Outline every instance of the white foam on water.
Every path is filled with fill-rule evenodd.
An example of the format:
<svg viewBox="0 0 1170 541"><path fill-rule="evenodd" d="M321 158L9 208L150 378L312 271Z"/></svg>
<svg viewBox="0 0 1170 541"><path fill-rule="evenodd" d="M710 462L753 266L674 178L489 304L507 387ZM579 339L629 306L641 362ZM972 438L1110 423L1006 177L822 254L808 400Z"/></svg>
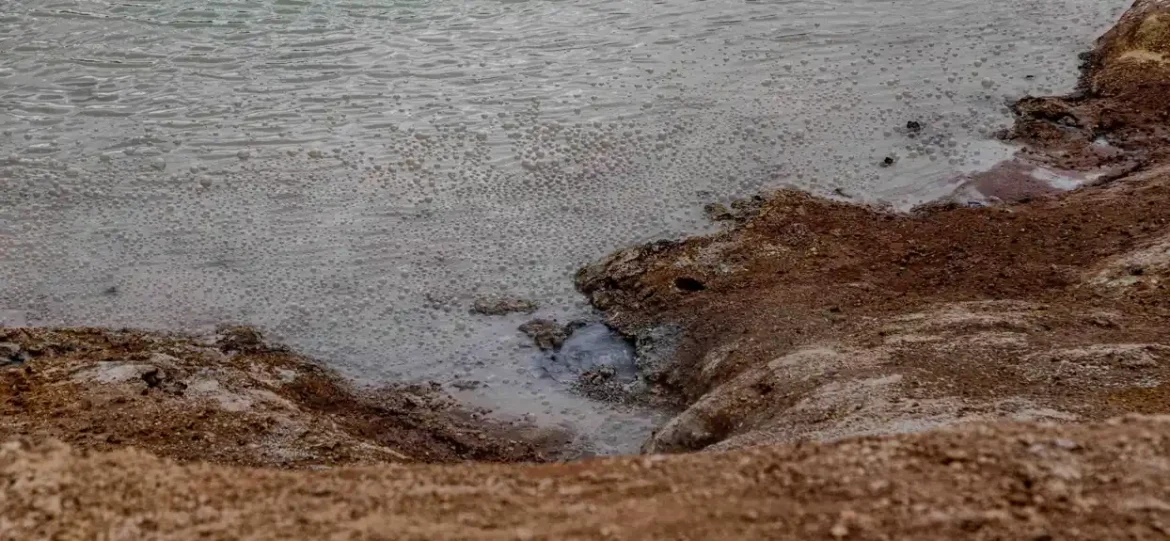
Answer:
<svg viewBox="0 0 1170 541"><path fill-rule="evenodd" d="M1005 103L1022 95L1067 92L1075 85L1077 58L1126 6L1127 1L1037 0L628 1L594 0L567 2L253 0L241 2L173 0L131 4L68 0L23 0L6 3L0 32L0 176L0 296L6 321L194 330L223 322L248 322L366 382L393 379L483 382L452 393L475 404L578 430L601 452L633 451L656 422L654 415L576 397L539 370L539 357L515 329L526 318L473 316L467 309L478 295L512 294L538 301L542 316L568 319L589 314L570 282L574 269L625 244L704 231L702 204L784 186L909 206L953 190L956 174L988 167L1013 152L991 136L1011 122ZM923 124L920 133L904 129L910 119Z"/></svg>

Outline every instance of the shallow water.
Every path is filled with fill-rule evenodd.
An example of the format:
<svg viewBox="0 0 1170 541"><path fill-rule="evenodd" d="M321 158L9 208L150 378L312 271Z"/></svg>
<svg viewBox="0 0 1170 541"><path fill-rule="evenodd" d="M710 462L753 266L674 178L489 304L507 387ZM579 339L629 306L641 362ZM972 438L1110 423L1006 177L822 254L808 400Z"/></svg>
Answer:
<svg viewBox="0 0 1170 541"><path fill-rule="evenodd" d="M474 297L505 292L540 301L543 316L567 319L589 314L569 280L576 267L630 242L704 231L701 205L784 185L906 207L953 189L957 173L989 167L1012 152L990 136L1011 121L1004 104L1017 96L1070 91L1075 82L1077 58L1128 4L1123 0L599 1L196 1L186 0L90 1L8 0L0 15L0 318L7 322L197 329L228 321L251 323L365 381L399 378L483 383L450 387L458 397L510 414L579 430L598 452L631 451L655 422L653 415L576 398L542 368L542 358L515 329L526 317L483 317L467 313ZM925 126L914 139L904 128L909 119Z"/></svg>

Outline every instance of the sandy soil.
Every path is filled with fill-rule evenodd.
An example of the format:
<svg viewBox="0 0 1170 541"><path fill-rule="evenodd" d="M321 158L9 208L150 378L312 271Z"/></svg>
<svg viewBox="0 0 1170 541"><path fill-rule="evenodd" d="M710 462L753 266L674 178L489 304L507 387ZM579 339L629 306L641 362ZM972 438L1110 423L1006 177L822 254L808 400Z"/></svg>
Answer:
<svg viewBox="0 0 1170 541"><path fill-rule="evenodd" d="M962 190L1006 203L977 208L941 202L904 215L784 191L708 211L728 227L716 235L628 248L579 272L578 287L637 348L640 377L659 403L679 403L681 412L643 445L648 455L557 464L486 464L540 461L556 450L558 435L491 423L425 387L356 390L305 358L266 344L251 329L227 329L209 339L93 329L0 329L0 482L0 539L1030 539L1165 539L1170 536L1170 416L1170 360L1170 133L1170 0L1139 0L1086 60L1082 88L1074 96L1023 99L1016 106L1018 125L1006 136L1024 145L1019 158L973 179ZM1037 178L1079 172L1092 184L1065 194Z"/></svg>
<svg viewBox="0 0 1170 541"><path fill-rule="evenodd" d="M0 448L0 539L94 539L97 531L112 539L551 539L1029 539L1163 539L1170 534L1170 418L1144 418L1105 424L1038 427L1007 425L799 446L767 446L725 453L635 457L543 466L381 466L322 472L301 472L171 463L134 449L87 455L56 445L30 446L13 441Z"/></svg>
<svg viewBox="0 0 1170 541"><path fill-rule="evenodd" d="M482 413L461 410L436 389L419 385L356 390L332 372L295 353L268 345L254 329L238 327L222 329L216 336L202 338L141 332L92 329L0 329L0 400L0 440L23 436L56 438L82 450L110 450L129 445L166 457L237 465L298 468L386 462L539 461L556 448L556 434L543 434L531 428L499 425L482 418Z"/></svg>

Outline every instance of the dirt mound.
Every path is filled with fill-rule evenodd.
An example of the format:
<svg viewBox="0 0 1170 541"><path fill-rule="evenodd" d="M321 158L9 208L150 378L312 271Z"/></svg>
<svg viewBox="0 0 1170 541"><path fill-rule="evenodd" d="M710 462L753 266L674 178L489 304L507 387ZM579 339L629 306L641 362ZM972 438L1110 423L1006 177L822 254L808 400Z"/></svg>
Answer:
<svg viewBox="0 0 1170 541"><path fill-rule="evenodd" d="M528 439L535 433L527 428L492 425L477 413L461 411L444 395L429 386L403 386L366 390L355 389L331 372L301 356L265 343L255 330L235 326L207 339L154 333L92 329L0 329L0 342L8 358L0 370L0 440L21 436L57 438L81 449L108 450L125 446L139 447L169 458L254 466L309 467L381 462L528 461L542 459L541 447Z"/></svg>
<svg viewBox="0 0 1170 541"><path fill-rule="evenodd" d="M765 430L783 441L806 436L879 432L928 427L965 418L1016 417L1027 411L1047 409L1065 419L1098 419L1130 411L1127 396L1164 397L1170 368L1165 353L1170 312L1170 170L1154 168L1101 187L1087 188L1056 199L1002 207L934 209L913 215L901 215L818 199L802 193L781 192L768 199L756 217L724 233L675 244L662 243L629 249L579 273L579 285L620 331L635 338L659 328L681 328L670 362L646 373L658 386L680 394L692 407L655 437L651 450L696 449L748 431ZM1127 351L1148 347L1149 360L1122 365L1105 359L1037 362L1062 350ZM1145 401L1143 411L1170 411L1170 400ZM900 404L874 403L888 396Z"/></svg>
<svg viewBox="0 0 1170 541"><path fill-rule="evenodd" d="M392 466L301 472L172 463L133 449L87 455L58 445L30 446L13 441L0 450L0 539L84 539L104 531L113 539L686 539L1164 539L1170 532L1170 420L1162 417L1060 427L1027 425L967 426L960 430L809 445L758 447L734 452L622 458L543 466Z"/></svg>
<svg viewBox="0 0 1170 541"><path fill-rule="evenodd" d="M637 341L670 328L671 341L640 347L639 367L661 392L676 393L688 407L645 444L648 451L673 451L920 430L961 421L996 419L1096 420L1132 411L1170 412L1170 238L1170 166L1162 153L1168 146L1163 134L1170 109L1170 73L1160 56L1170 42L1170 1L1141 1L1100 41L1085 74L1085 89L1075 97L1023 99L1016 133L1035 156L1056 163L1096 145L1101 136L1117 147L1116 158L1130 165L1127 174L1067 194L1026 198L1029 202L979 208L941 204L902 214L784 191L751 201L754 212L723 232L678 243L662 242L626 249L579 272L576 283L615 328ZM1078 115L1074 121L1033 107L1040 104Z"/></svg>

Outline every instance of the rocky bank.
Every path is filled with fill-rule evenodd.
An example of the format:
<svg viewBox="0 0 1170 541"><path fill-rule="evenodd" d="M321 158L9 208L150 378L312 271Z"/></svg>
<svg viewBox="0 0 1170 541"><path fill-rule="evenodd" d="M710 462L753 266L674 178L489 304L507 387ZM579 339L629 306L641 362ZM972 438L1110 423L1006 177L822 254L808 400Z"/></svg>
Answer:
<svg viewBox="0 0 1170 541"><path fill-rule="evenodd" d="M482 461L507 462L544 460L545 452L557 449L556 433L541 433L529 427L498 424L483 418L483 413L460 409L435 387L414 385L361 390L309 359L265 342L258 332L248 327L227 327L210 336L185 336L127 330L17 328L0 330L0 440L24 437L57 439L85 451L106 451L131 446L171 459L257 467L314 468L353 464Z"/></svg>
<svg viewBox="0 0 1170 541"><path fill-rule="evenodd" d="M0 537L7 539L400 539L407 540L470 539L528 540L535 539L925 539L1163 539L1170 534L1170 418L1130 418L1106 424L967 426L958 430L848 440L828 444L764 446L729 452L635 457L546 465L374 466L322 471L290 471L268 468L235 468L199 463L178 464L134 448L87 454L59 444L6 443L0 449Z"/></svg>
<svg viewBox="0 0 1170 541"><path fill-rule="evenodd" d="M1166 539L1170 534L1170 336L1170 123L1170 0L1139 0L1086 58L1082 86L1073 96L1020 99L1011 138L1023 148L1017 160L970 179L959 192L994 204L970 206L944 202L901 214L782 190L716 213L730 225L719 234L625 249L579 272L577 285L604 314L609 325L635 342L643 390L681 410L645 444L646 456L535 465L556 449L557 435L489 422L425 387L357 390L305 358L265 343L249 328L233 328L205 338L91 329L0 329L0 481L0 539L466 539ZM1042 179L1078 171L1089 184L1065 194Z"/></svg>
<svg viewBox="0 0 1170 541"><path fill-rule="evenodd" d="M646 451L681 451L919 431L963 422L997 420L1073 422L1103 419L1131 412L1170 412L1170 163L1166 159L1170 102L1170 1L1142 1L1129 11L1089 57L1079 93L1066 98L1025 98L1016 107L1020 119L1009 137L1025 145L1020 158L975 180L981 189L1011 187L1019 203L973 207L940 203L906 214L820 199L800 192L781 192L759 199L724 232L679 243L664 242L626 249L577 273L578 284L616 329L646 345L638 363L660 393L680 396L687 408L646 442ZM1088 171L1108 167L1127 172L1060 195L1038 181L1050 167L1075 167Z"/></svg>

